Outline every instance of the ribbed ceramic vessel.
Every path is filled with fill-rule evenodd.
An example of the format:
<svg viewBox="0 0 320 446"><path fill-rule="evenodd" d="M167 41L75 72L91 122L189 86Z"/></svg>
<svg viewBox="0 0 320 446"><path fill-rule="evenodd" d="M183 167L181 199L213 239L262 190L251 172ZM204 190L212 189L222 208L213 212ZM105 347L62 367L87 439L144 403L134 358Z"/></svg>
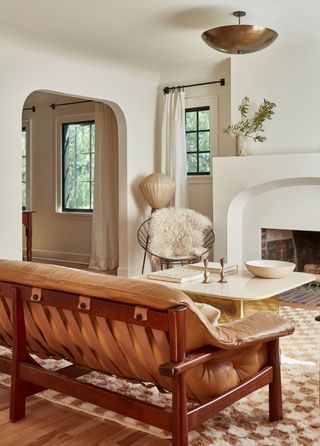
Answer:
<svg viewBox="0 0 320 446"><path fill-rule="evenodd" d="M144 178L138 185L141 192L144 198L149 205L154 209L160 208L166 206L172 198L175 191L175 182L169 177L161 173L154 173Z"/></svg>

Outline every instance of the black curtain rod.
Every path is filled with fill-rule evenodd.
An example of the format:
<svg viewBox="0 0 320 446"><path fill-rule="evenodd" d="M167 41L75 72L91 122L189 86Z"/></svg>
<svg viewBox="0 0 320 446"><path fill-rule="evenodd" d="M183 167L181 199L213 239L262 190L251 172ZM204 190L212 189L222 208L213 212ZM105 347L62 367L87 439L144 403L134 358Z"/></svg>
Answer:
<svg viewBox="0 0 320 446"><path fill-rule="evenodd" d="M33 112L36 112L36 107L35 106L31 106L33 107L23 108L23 111L29 111L29 110Z"/></svg>
<svg viewBox="0 0 320 446"><path fill-rule="evenodd" d="M89 100L85 100L81 101L69 102L57 104L53 103L48 107L50 107L54 110L56 107L69 105L85 103L93 102L95 101Z"/></svg>
<svg viewBox="0 0 320 446"><path fill-rule="evenodd" d="M192 87L207 85L212 84L220 84L220 86L225 86L225 79L223 78L219 79L221 80L216 81L206 82L202 83L185 85L172 87L165 87L163 90L164 94L167 94L171 92L172 91Z"/></svg>

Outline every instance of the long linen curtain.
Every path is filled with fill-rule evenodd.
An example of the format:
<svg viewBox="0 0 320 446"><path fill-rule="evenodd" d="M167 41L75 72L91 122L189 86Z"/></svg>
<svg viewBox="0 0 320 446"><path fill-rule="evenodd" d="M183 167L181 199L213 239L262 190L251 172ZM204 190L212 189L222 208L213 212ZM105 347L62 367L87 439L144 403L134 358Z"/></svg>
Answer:
<svg viewBox="0 0 320 446"><path fill-rule="evenodd" d="M101 103L95 103L95 154L94 177L94 199L92 225L91 248L91 254L89 268L100 270L112 270L118 267L118 261L119 257L118 250L119 243L118 242L118 134L117 123L115 115L111 108L105 104Z"/></svg>
<svg viewBox="0 0 320 446"><path fill-rule="evenodd" d="M177 207L188 207L187 182L187 160L186 147L185 124L185 94L183 90L173 91L165 95L165 103L163 116L161 142L161 171L173 179L176 184L176 190L173 204Z"/></svg>

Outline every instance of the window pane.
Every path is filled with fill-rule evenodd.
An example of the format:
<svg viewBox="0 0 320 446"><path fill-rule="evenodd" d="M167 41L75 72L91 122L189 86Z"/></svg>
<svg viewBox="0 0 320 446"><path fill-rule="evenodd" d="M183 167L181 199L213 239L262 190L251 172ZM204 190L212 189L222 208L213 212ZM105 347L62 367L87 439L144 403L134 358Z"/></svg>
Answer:
<svg viewBox="0 0 320 446"><path fill-rule="evenodd" d="M91 155L91 180L95 179L94 178L94 173L95 159L94 155Z"/></svg>
<svg viewBox="0 0 320 446"><path fill-rule="evenodd" d="M210 149L210 144L209 137L210 135L208 131L206 132L199 132L199 151L209 151Z"/></svg>
<svg viewBox="0 0 320 446"><path fill-rule="evenodd" d="M75 204L77 209L90 209L91 202L90 197L90 182L81 182L77 184L76 195L76 202Z"/></svg>
<svg viewBox="0 0 320 446"><path fill-rule="evenodd" d="M24 183L22 183L22 207L24 207L25 209L26 205L26 184Z"/></svg>
<svg viewBox="0 0 320 446"><path fill-rule="evenodd" d="M203 153L199 154L199 172L202 173L209 173L210 171L210 154L208 153Z"/></svg>
<svg viewBox="0 0 320 446"><path fill-rule="evenodd" d="M94 151L95 141L95 125L92 125L91 128L91 150Z"/></svg>
<svg viewBox="0 0 320 446"><path fill-rule="evenodd" d="M77 160L76 166L77 170L76 174L77 178L77 181L90 181L90 155L88 154L79 154Z"/></svg>
<svg viewBox="0 0 320 446"><path fill-rule="evenodd" d="M201 107L186 109L186 138L187 160L187 164L188 174L197 174L201 175L210 173L210 128L210 109L208 105L204 107ZM206 151L209 154L205 154Z"/></svg>
<svg viewBox="0 0 320 446"><path fill-rule="evenodd" d="M93 188L94 168L93 164L94 158L94 141L95 127L94 123L89 122L81 123L77 123L63 124L63 170L64 174L63 197L63 210L92 210L93 196L92 192Z"/></svg>
<svg viewBox="0 0 320 446"><path fill-rule="evenodd" d="M22 157L22 182L25 183L26 183L26 157Z"/></svg>
<svg viewBox="0 0 320 446"><path fill-rule="evenodd" d="M203 111L199 111L199 130L207 130L210 128L209 121L209 110L205 110Z"/></svg>
<svg viewBox="0 0 320 446"><path fill-rule="evenodd" d="M94 207L94 182L91 182L91 209L95 208Z"/></svg>
<svg viewBox="0 0 320 446"><path fill-rule="evenodd" d="M26 130L24 127L22 130L22 156L26 156Z"/></svg>
<svg viewBox="0 0 320 446"><path fill-rule="evenodd" d="M186 136L186 141L187 151L196 151L197 149L197 134L196 132L194 133L187 133Z"/></svg>
<svg viewBox="0 0 320 446"><path fill-rule="evenodd" d="M197 129L197 113L196 111L190 112L187 111L186 114L186 131L196 131Z"/></svg>
<svg viewBox="0 0 320 446"><path fill-rule="evenodd" d="M22 130L22 157L21 164L22 184L22 207L26 207L27 198L26 196L26 192L27 186L26 188L27 176L26 164L27 150L27 132L25 127L23 127Z"/></svg>
<svg viewBox="0 0 320 446"><path fill-rule="evenodd" d="M75 129L76 133L75 134L76 141L75 139L75 144L77 147L79 153L86 153L90 152L91 145L90 134L90 126L81 124L76 126Z"/></svg>
<svg viewBox="0 0 320 446"><path fill-rule="evenodd" d="M196 173L197 171L197 155L195 154L187 154L187 169L188 173Z"/></svg>

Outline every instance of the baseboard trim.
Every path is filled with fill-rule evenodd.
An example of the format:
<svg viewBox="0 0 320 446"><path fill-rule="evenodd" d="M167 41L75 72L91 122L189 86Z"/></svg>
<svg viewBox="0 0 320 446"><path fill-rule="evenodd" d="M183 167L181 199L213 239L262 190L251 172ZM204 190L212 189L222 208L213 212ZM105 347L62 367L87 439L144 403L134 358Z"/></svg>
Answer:
<svg viewBox="0 0 320 446"><path fill-rule="evenodd" d="M55 251L43 250L33 250L33 260L44 260L62 262L66 262L75 264L88 265L90 260L90 256L86 254L70 252Z"/></svg>
<svg viewBox="0 0 320 446"><path fill-rule="evenodd" d="M138 276L141 275L141 271L140 267L139 269L135 267L118 267L117 271L117 275L120 276L125 277L129 277L133 278Z"/></svg>

